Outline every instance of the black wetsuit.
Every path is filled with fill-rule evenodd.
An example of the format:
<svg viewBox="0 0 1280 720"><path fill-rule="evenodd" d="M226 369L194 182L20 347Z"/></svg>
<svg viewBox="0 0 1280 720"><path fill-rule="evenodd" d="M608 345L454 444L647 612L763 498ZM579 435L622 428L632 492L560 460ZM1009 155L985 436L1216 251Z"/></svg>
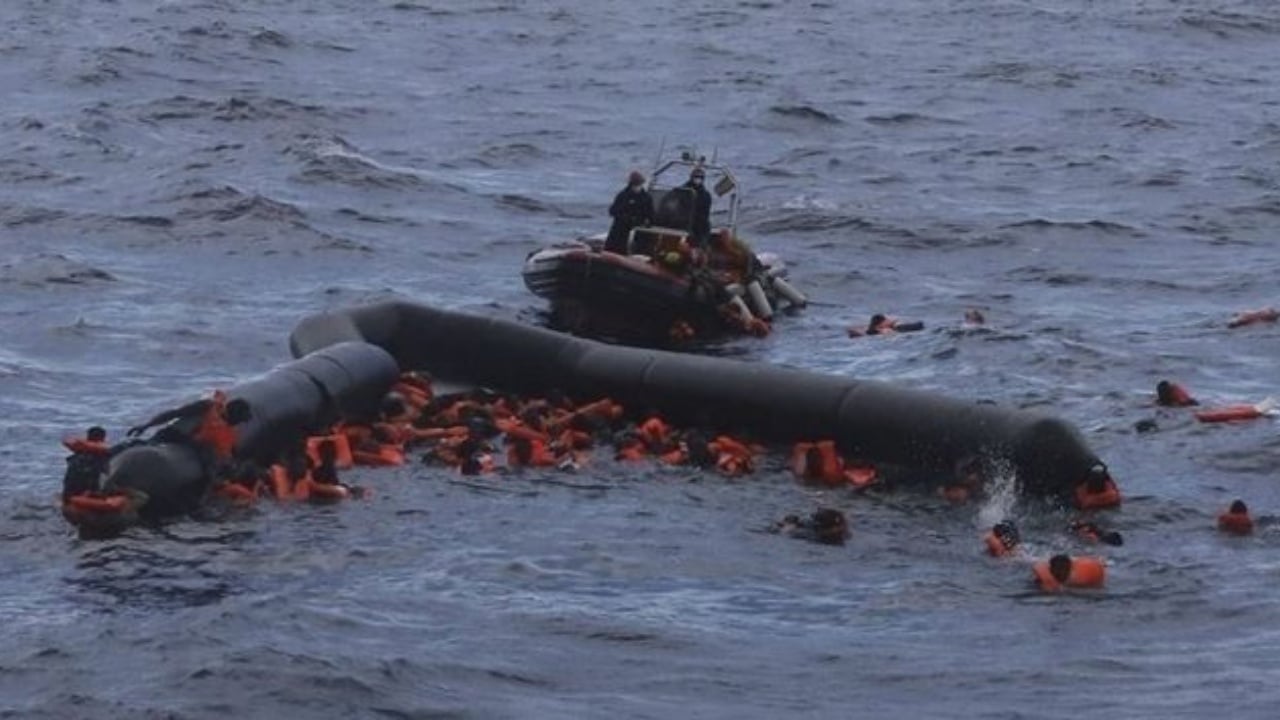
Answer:
<svg viewBox="0 0 1280 720"><path fill-rule="evenodd" d="M109 457L105 455L83 452L75 452L66 458L67 467L64 475L62 495L63 500L86 492L97 491L101 490L100 481L108 469Z"/></svg>
<svg viewBox="0 0 1280 720"><path fill-rule="evenodd" d="M695 197L691 233L700 248L706 248L710 239L710 213L713 200L709 191L701 184L695 184L691 180L683 186L693 191Z"/></svg>
<svg viewBox="0 0 1280 720"><path fill-rule="evenodd" d="M654 216L654 205L650 193L642 187L633 190L630 185L618 193L610 207L609 213L613 220L604 249L616 253L625 253L628 236L634 227L652 224Z"/></svg>

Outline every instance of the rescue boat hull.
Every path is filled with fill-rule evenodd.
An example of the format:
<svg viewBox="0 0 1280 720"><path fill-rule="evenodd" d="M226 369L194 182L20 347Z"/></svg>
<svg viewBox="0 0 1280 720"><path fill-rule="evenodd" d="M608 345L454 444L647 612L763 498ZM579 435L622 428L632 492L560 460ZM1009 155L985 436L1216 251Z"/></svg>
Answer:
<svg viewBox="0 0 1280 720"><path fill-rule="evenodd" d="M590 244L574 242L556 246L532 253L526 260L522 273L524 284L534 294L549 301L553 327L579 334L613 337L646 337L665 336L672 323L679 319L697 325L703 331L724 332L727 328L719 321L712 291L682 276L663 270L642 256L630 256L604 251Z"/></svg>

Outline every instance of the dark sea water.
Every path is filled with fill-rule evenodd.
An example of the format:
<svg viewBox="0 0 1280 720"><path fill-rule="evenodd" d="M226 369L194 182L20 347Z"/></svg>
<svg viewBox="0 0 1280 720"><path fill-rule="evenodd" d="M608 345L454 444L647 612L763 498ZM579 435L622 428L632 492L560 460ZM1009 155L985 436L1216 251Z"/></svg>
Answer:
<svg viewBox="0 0 1280 720"><path fill-rule="evenodd" d="M1275 717L1280 700L1280 528L1280 441L1275 420L1215 427L1151 406L1155 381L1172 377L1207 401L1255 401L1280 392L1280 326L1225 328L1235 311L1280 303L1280 6L1257 1L610 2L363 0L8 0L0 5L0 600L0 718L280 718ZM736 340L721 352L1054 412L1076 424L1120 480L1127 503L1106 518L1128 541L1108 550L1109 588L1099 595L1044 598L1028 593L1026 564L985 559L979 532L1008 512L1038 553L1085 550L1062 532L1068 515L1002 494L983 506L952 507L929 495L856 496L799 488L778 466L739 482L658 467L623 469L602 461L578 477L532 475L471 486L423 466L353 474L377 491L373 501L328 508L267 506L249 515L178 522L106 542L79 542L52 504L63 468L59 439L100 422L113 434L156 411L287 361L286 335L305 314L393 295L536 323L543 305L518 280L524 254L551 241L604 230L606 205L632 166L648 168L662 145L717 152L742 178L746 237L790 261L793 280L820 302L764 340ZM854 535L845 548L820 547L759 532L774 518L824 503L847 511ZM879 311L926 322L925 333L850 341L843 330ZM1225 540L1212 529L1216 512L1241 496L1263 522L1254 538ZM959 329L968 307L987 313L986 330Z"/></svg>

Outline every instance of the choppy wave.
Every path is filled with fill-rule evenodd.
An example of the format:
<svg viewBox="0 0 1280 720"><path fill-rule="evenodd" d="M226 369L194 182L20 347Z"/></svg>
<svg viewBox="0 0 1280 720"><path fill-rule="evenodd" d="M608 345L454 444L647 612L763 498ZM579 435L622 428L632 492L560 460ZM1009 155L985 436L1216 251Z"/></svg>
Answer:
<svg viewBox="0 0 1280 720"><path fill-rule="evenodd" d="M843 124L842 120L833 114L808 105L776 105L769 108L769 112L782 117L814 122L819 124L836 125Z"/></svg>
<svg viewBox="0 0 1280 720"><path fill-rule="evenodd" d="M1190 10L1182 13L1178 19L1186 27L1210 33L1220 38L1241 38L1254 35L1266 36L1280 34L1280 16L1269 14L1234 12L1222 10Z"/></svg>
<svg viewBox="0 0 1280 720"><path fill-rule="evenodd" d="M337 183L358 187L410 190L422 190L431 184L424 175L406 168L395 168L380 163L362 154L340 137L325 137L303 136L284 150L285 154L298 158L302 163L302 170L295 176L301 181L311 183Z"/></svg>
<svg viewBox="0 0 1280 720"><path fill-rule="evenodd" d="M61 285L81 285L116 282L117 278L107 270L55 253L42 253L10 260L0 265L0 283L33 286L40 286L48 284Z"/></svg>
<svg viewBox="0 0 1280 720"><path fill-rule="evenodd" d="M1043 218L1036 218L1003 225L1002 228L1021 229L1044 230L1059 229L1078 231L1100 232L1106 234L1116 234L1134 237L1143 237L1147 234L1139 228L1118 222L1098 219L1076 221L1072 220L1051 220Z"/></svg>
<svg viewBox="0 0 1280 720"><path fill-rule="evenodd" d="M1224 329L1233 312L1275 303L1277 193L1274 48L1280 17L1267 3L1099 3L1068 7L905 0L888 10L870 3L685 2L557 6L550 2L118 2L13 4L0 31L6 117L0 121L0 301L6 320L0 351L0 463L4 468L6 659L0 661L0 715L51 717L175 716L617 717L834 715L855 706L870 716L994 717L1062 706L1125 678L1095 709L1121 718L1220 713L1224 696L1239 717L1272 717L1279 692L1265 683L1276 607L1267 592L1279 538L1275 421L1212 427L1150 402L1153 379L1170 376L1212 402L1275 395L1276 326ZM911 491L860 496L799 486L772 460L748 483L658 467L620 468L605 460L574 480L517 475L471 483L422 467L352 476L377 488L373 502L337 508L263 507L248 514L195 518L94 546L73 541L51 502L62 466L61 437L102 421L115 437L139 417L286 359L285 336L301 314L353 303L408 296L504 317L536 317L544 306L519 286L519 263L535 244L604 226L604 207L626 167L649 167L659 147L694 147L728 161L741 180L743 232L757 249L778 253L814 304L777 320L771 338L714 342L694 349L749 361L777 361L1050 412L1070 419L1120 476L1126 506L1098 516L1127 535L1124 548L1085 547L1064 531L1071 514L1004 493L979 509ZM1030 597L1025 564L981 558L982 526L1012 514L1033 550L1107 553L1111 586L1101 599ZM825 503L848 511L856 534L846 548L817 547L758 532L776 518ZM926 322L923 333L851 341L844 328L876 310ZM1238 494L1258 509L1260 533L1237 541L1213 533L1216 509ZM1020 637L975 665L972 652L1005 631ZM988 318L982 327L961 326L963 309L978 306ZM1085 625L1106 643L1072 642Z"/></svg>

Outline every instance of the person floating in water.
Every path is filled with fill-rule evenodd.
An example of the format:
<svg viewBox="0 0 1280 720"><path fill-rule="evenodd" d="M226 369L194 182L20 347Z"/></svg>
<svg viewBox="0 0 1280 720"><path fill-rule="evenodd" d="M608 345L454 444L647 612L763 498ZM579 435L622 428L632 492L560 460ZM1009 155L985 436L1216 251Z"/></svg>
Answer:
<svg viewBox="0 0 1280 720"><path fill-rule="evenodd" d="M605 245L605 251L623 254L627 252L627 244L630 233L634 228L651 224L654 218L654 204L651 196L645 187L646 180L643 174L633 169L628 178L628 185L616 195L609 209L609 213L613 220Z"/></svg>
<svg viewBox="0 0 1280 720"><path fill-rule="evenodd" d="M211 479L232 462L238 436L236 427L252 419L250 404L244 399L229 400L223 391L217 390L208 398L195 401L174 409L162 412L140 425L130 428L126 433L131 437L138 437L150 427L170 423L155 434L154 439L161 441L187 442L196 448Z"/></svg>
<svg viewBox="0 0 1280 720"><path fill-rule="evenodd" d="M847 332L849 337L873 336L878 335L888 335L901 332L911 332L924 330L924 323L920 321L904 322L877 312L871 317L865 329L854 327L849 328Z"/></svg>
<svg viewBox="0 0 1280 720"><path fill-rule="evenodd" d="M1105 581L1105 564L1100 558L1087 556L1072 556L1061 554L1052 557L1047 561L1037 562L1033 567L1033 581L1041 591L1049 593L1061 592L1064 588L1093 589L1103 588Z"/></svg>
<svg viewBox="0 0 1280 720"><path fill-rule="evenodd" d="M1162 380L1157 383L1156 390L1157 405L1167 407L1185 407L1199 405L1198 401L1181 385L1167 380Z"/></svg>
<svg viewBox="0 0 1280 720"><path fill-rule="evenodd" d="M1121 495L1105 464L1097 463L1090 467L1084 480L1076 487L1074 497L1076 508L1084 510L1090 510L1116 507L1121 504Z"/></svg>
<svg viewBox="0 0 1280 720"><path fill-rule="evenodd" d="M1018 550L1021 541L1019 530L1012 521L1004 520L994 525L983 538L989 555L996 557L1004 557L1014 553Z"/></svg>
<svg viewBox="0 0 1280 720"><path fill-rule="evenodd" d="M85 493L93 493L101 490L101 479L106 472L112 451L106 443L106 431L103 427L95 426L88 429L85 437L64 440L63 445L72 452L66 459L67 466L63 480L62 497L64 501L73 496Z"/></svg>
<svg viewBox="0 0 1280 720"><path fill-rule="evenodd" d="M830 508L819 508L808 518L802 518L797 515L788 515L769 529L773 532L786 534L791 537L831 545L843 545L850 535L847 519L843 513L838 510Z"/></svg>
<svg viewBox="0 0 1280 720"><path fill-rule="evenodd" d="M1217 523L1218 529L1224 533L1242 536L1252 534L1255 526L1245 503L1238 499L1231 503L1227 511L1218 516Z"/></svg>

